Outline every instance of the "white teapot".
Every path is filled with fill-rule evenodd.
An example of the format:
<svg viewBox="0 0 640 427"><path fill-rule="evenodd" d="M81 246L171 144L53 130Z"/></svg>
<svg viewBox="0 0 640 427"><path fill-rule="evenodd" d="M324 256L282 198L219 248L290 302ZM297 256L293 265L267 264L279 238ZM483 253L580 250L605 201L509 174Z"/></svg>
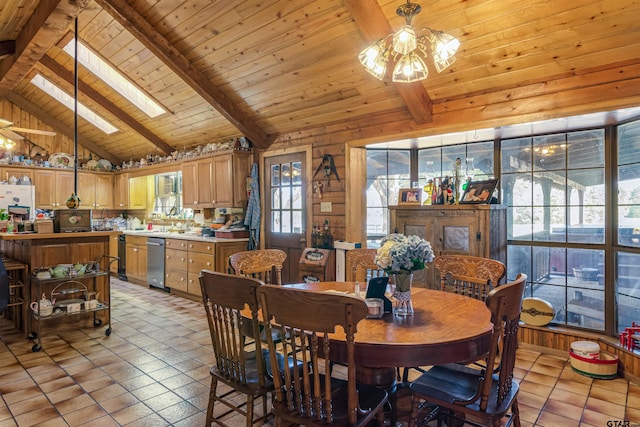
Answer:
<svg viewBox="0 0 640 427"><path fill-rule="evenodd" d="M40 302L35 302L37 301L32 302L30 306L33 311L41 316L50 316L53 311L53 302L47 299L45 294L43 293Z"/></svg>

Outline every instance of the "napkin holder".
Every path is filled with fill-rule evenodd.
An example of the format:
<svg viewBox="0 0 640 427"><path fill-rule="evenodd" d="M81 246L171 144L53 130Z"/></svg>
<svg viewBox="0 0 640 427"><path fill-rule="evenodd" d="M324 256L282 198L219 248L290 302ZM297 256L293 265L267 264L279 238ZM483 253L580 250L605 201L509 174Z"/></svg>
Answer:
<svg viewBox="0 0 640 427"><path fill-rule="evenodd" d="M392 312L392 304L390 300L385 296L385 294L389 279L389 277L384 276L382 277L375 277L370 279L368 285L366 294L366 298L378 298L383 300L384 308L384 312L388 313Z"/></svg>

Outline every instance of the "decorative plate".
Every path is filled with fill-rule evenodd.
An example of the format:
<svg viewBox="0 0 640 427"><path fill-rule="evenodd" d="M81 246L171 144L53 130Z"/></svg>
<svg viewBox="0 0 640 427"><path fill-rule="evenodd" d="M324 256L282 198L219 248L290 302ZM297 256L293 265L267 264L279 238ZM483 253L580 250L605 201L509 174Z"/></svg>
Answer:
<svg viewBox="0 0 640 427"><path fill-rule="evenodd" d="M112 164L109 160L105 159L100 159L98 162L99 165L99 169L106 170L108 171L112 169Z"/></svg>
<svg viewBox="0 0 640 427"><path fill-rule="evenodd" d="M86 166L87 169L91 170L95 170L99 168L99 162L93 159L87 162L85 166Z"/></svg>
<svg viewBox="0 0 640 427"><path fill-rule="evenodd" d="M48 161L52 167L58 167L73 168L74 164L74 156L64 153L54 153L49 157Z"/></svg>

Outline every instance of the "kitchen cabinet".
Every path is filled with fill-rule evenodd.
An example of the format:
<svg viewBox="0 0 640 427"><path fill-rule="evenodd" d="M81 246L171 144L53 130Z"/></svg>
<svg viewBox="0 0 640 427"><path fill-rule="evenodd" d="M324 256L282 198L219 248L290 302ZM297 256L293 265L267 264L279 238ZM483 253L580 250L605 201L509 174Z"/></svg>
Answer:
<svg viewBox="0 0 640 427"><path fill-rule="evenodd" d="M246 188L246 179L249 174L252 160L252 153L234 152L214 156L202 159L184 162L182 166L182 193L184 206L195 209L219 207L244 207L247 201Z"/></svg>
<svg viewBox="0 0 640 427"><path fill-rule="evenodd" d="M137 177L129 178L128 183L128 209L147 209L149 189L149 181L153 180L153 176L141 176Z"/></svg>
<svg viewBox="0 0 640 427"><path fill-rule="evenodd" d="M5 182L12 183L14 180L16 184L18 180L23 180L26 176L32 184L33 183L34 177L34 168L18 167L11 167L6 167L0 168L0 180L7 181Z"/></svg>
<svg viewBox="0 0 640 427"><path fill-rule="evenodd" d="M113 179L111 174L86 172L78 172L78 195L81 199L81 207L95 209L113 209Z"/></svg>
<svg viewBox="0 0 640 427"><path fill-rule="evenodd" d="M74 175L73 171L67 170L60 170L45 168L34 170L34 177L33 182L35 186L35 203L37 208L46 209L55 209L66 208L66 200L75 191Z"/></svg>
<svg viewBox="0 0 640 427"><path fill-rule="evenodd" d="M126 242L126 274L129 281L146 284L147 280L147 238L143 236L139 236L127 235Z"/></svg>
<svg viewBox="0 0 640 427"><path fill-rule="evenodd" d="M502 205L486 205L465 204L461 205L401 206L393 206L389 208L391 229L406 235L416 235L430 242L435 255L452 254L468 255L489 258L500 261L506 264L507 252L506 210ZM433 265L428 265L427 269L414 272L414 285L438 289L440 285L438 273Z"/></svg>
<svg viewBox="0 0 640 427"><path fill-rule="evenodd" d="M109 237L109 256L116 258L120 257L119 256L119 234L115 234ZM110 272L114 275L118 275L118 261L110 263Z"/></svg>
<svg viewBox="0 0 640 427"><path fill-rule="evenodd" d="M114 191L113 198L114 202L113 203L115 209L127 209L129 205L129 173L119 173L114 175L113 182L114 180L113 191Z"/></svg>
<svg viewBox="0 0 640 427"><path fill-rule="evenodd" d="M199 280L200 271L204 269L214 270L215 266L215 243L176 239L165 239L165 284L173 291L178 291L186 293L192 296L201 297L201 292Z"/></svg>
<svg viewBox="0 0 640 427"><path fill-rule="evenodd" d="M185 162L182 166L182 190L183 204L185 208L199 209L204 208L209 208L213 207L213 190L212 186L213 170L213 163L211 158Z"/></svg>

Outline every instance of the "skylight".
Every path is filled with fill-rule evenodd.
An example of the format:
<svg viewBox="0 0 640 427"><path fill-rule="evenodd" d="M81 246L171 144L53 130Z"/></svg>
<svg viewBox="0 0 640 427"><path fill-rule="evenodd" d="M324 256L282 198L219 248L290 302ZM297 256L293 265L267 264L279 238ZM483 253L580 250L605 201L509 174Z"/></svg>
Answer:
<svg viewBox="0 0 640 427"><path fill-rule="evenodd" d="M74 111L74 98L38 73L30 82L51 96L71 110ZM78 101L78 115L82 117L107 134L113 134L119 130L114 126L82 104Z"/></svg>
<svg viewBox="0 0 640 427"><path fill-rule="evenodd" d="M141 90L134 85L117 70L85 46L78 40L78 62L88 69L112 88L136 106L150 117L153 118L165 113L167 111L158 104ZM74 55L75 39L70 39L72 40L62 49L68 54L73 57Z"/></svg>

